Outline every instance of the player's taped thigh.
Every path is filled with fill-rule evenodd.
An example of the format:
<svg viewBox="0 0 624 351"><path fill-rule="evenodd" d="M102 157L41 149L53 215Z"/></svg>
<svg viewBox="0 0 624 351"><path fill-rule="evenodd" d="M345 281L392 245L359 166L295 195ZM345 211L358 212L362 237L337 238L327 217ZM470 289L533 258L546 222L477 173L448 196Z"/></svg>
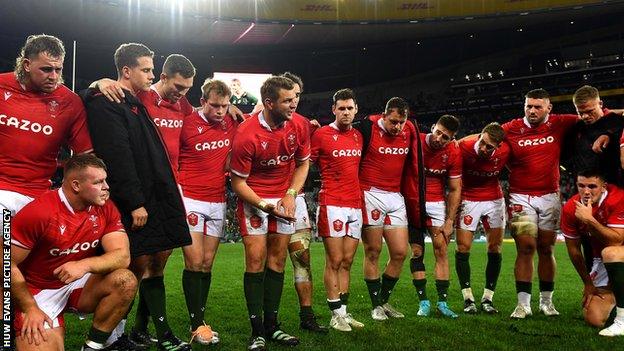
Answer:
<svg viewBox="0 0 624 351"><path fill-rule="evenodd" d="M425 271L424 259L425 249L424 233L424 229L409 226L409 241L410 245L417 245L421 247L419 256L413 256L410 260L410 269L411 273L422 271Z"/></svg>
<svg viewBox="0 0 624 351"><path fill-rule="evenodd" d="M515 214L510 221L511 231L514 236L528 235L532 237L537 238L538 234L538 229L537 224L533 217L525 214Z"/></svg>
<svg viewBox="0 0 624 351"><path fill-rule="evenodd" d="M310 263L309 246L310 246L311 234L309 230L305 230L303 231L299 231L291 235L289 245L295 244L299 244L297 249L293 250L289 250L290 257L293 265L293 272L295 283L299 283L310 282L312 278Z"/></svg>

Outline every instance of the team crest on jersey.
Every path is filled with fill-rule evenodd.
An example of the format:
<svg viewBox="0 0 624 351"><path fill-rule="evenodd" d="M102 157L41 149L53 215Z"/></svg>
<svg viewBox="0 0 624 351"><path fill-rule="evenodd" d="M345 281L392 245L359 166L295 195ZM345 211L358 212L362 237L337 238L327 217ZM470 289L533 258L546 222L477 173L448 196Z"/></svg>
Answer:
<svg viewBox="0 0 624 351"><path fill-rule="evenodd" d="M341 232L343 228L343 222L340 220L335 220L333 223L333 225L334 231L339 232Z"/></svg>
<svg viewBox="0 0 624 351"><path fill-rule="evenodd" d="M473 221L473 217L469 215L465 215L467 216L464 216L463 220L465 225L471 225Z"/></svg>
<svg viewBox="0 0 624 351"><path fill-rule="evenodd" d="M187 217L187 219L188 223L192 226L196 226L198 223L198 215L194 213L189 213Z"/></svg>
<svg viewBox="0 0 624 351"><path fill-rule="evenodd" d="M54 100L53 100L48 103L47 108L48 114L49 112L52 117L56 117L57 111L58 113L59 103Z"/></svg>
<svg viewBox="0 0 624 351"><path fill-rule="evenodd" d="M448 154L444 153L446 154L444 154L441 156L442 160L442 163L445 164L447 163L449 157Z"/></svg>
<svg viewBox="0 0 624 351"><path fill-rule="evenodd" d="M338 138L338 135L333 135L333 138L336 142Z"/></svg>
<svg viewBox="0 0 624 351"><path fill-rule="evenodd" d="M98 221L98 217L95 215L91 215L89 218L92 223L93 226L96 227L98 226L97 219Z"/></svg>
<svg viewBox="0 0 624 351"><path fill-rule="evenodd" d="M376 221L377 220L379 220L381 214L380 210L376 209L375 209L371 211L371 218Z"/></svg>
<svg viewBox="0 0 624 351"><path fill-rule="evenodd" d="M295 140L296 138L294 134L290 134L288 137L288 139L290 143L291 146L295 144Z"/></svg>
<svg viewBox="0 0 624 351"><path fill-rule="evenodd" d="M6 102L12 95L12 93L7 91L7 92L4 93L4 98Z"/></svg>
<svg viewBox="0 0 624 351"><path fill-rule="evenodd" d="M261 144L262 148L265 150L267 149L268 143L266 141L262 141Z"/></svg>
<svg viewBox="0 0 624 351"><path fill-rule="evenodd" d="M249 222L252 228L256 229L261 227L262 221L260 217L256 215L254 215L249 218Z"/></svg>

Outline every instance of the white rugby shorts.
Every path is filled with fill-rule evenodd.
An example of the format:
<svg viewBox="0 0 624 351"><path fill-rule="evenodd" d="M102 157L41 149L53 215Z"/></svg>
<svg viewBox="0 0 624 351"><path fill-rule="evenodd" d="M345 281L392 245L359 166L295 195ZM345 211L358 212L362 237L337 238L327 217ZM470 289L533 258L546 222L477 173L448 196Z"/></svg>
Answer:
<svg viewBox="0 0 624 351"><path fill-rule="evenodd" d="M53 323L51 327L46 321L44 324L45 329L64 327L64 323L63 312L67 310L72 310L77 313L77 305L83 289L92 273L86 273L83 277L60 288L56 289L43 289L41 290L30 287L28 288L38 306L45 314L49 316ZM23 324L23 315L19 309L16 313L14 327L16 331L20 331Z"/></svg>
<svg viewBox="0 0 624 351"><path fill-rule="evenodd" d="M311 224L308 211L307 205L305 199L305 194L299 194L296 198L296 211L295 215L296 219L295 226L297 231L298 230L311 229Z"/></svg>
<svg viewBox="0 0 624 351"><path fill-rule="evenodd" d="M508 209L509 217L512 224L517 221L521 221L525 222L529 220L536 224L538 229L553 231L558 228L561 211L561 201L558 193L551 193L540 196L534 196L523 194L511 193L509 198Z"/></svg>
<svg viewBox="0 0 624 351"><path fill-rule="evenodd" d="M594 256L593 261L592 268L589 274L594 286L597 287L606 287L609 282L609 278L604 264L601 258L595 257Z"/></svg>
<svg viewBox="0 0 624 351"><path fill-rule="evenodd" d="M5 190L0 190L0 210L7 209L11 211L11 216L13 216L29 203L35 199L17 192Z"/></svg>
<svg viewBox="0 0 624 351"><path fill-rule="evenodd" d="M490 201L473 201L463 200L461 204L460 214L458 220L458 228L472 232L476 231L479 221L481 221L485 230L492 228L505 228L505 205L504 200L501 198Z"/></svg>
<svg viewBox="0 0 624 351"><path fill-rule="evenodd" d="M186 219L190 231L202 233L205 235L220 238L224 237L224 228L226 216L226 202L207 202L184 197L183 200L187 214Z"/></svg>
<svg viewBox="0 0 624 351"><path fill-rule="evenodd" d="M288 235L295 233L295 223L279 218L273 216L245 202L238 200L237 207L237 217L241 231L241 236L254 235L265 235L268 233L289 234ZM276 205L280 198L264 198L263 200L269 204Z"/></svg>
<svg viewBox="0 0 624 351"><path fill-rule="evenodd" d="M374 188L363 192L364 196L363 220L363 225L376 226L408 226L406 207L403 196L397 192L390 192Z"/></svg>
<svg viewBox="0 0 624 351"><path fill-rule="evenodd" d="M340 237L349 236L356 239L361 239L362 219L362 212L360 208L341 207L328 205L320 205L317 210L317 228L320 237Z"/></svg>
<svg viewBox="0 0 624 351"><path fill-rule="evenodd" d="M446 206L444 201L432 201L430 202L426 202L425 206L426 210L426 225L429 227L439 227L443 226L446 218Z"/></svg>

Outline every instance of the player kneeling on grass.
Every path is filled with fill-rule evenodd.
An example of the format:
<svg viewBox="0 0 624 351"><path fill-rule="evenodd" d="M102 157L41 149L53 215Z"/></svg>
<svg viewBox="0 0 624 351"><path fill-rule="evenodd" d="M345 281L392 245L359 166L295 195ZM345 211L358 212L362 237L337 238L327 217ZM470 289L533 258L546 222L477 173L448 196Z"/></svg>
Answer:
<svg viewBox="0 0 624 351"><path fill-rule="evenodd" d="M492 301L494 292L501 269L501 247L505 224L505 205L499 179L500 172L505 165L509 156L509 146L503 142L504 132L501 126L496 123L491 123L484 127L480 134L464 138L459 143L462 156L462 201L457 226L457 250L455 254L455 265L464 301L464 313L478 313L471 287L471 273L469 259L474 233L480 221L487 235L487 263L485 272L486 282L481 302L482 311L491 314L499 312L494 308Z"/></svg>
<svg viewBox="0 0 624 351"><path fill-rule="evenodd" d="M358 178L359 165L362 147L362 134L351 126L357 111L357 106L354 94L350 89L343 89L334 93L332 111L336 117L335 122L321 128L314 133L311 143L311 160L317 164L320 171L322 184L319 194L319 204L317 220L319 234L323 239L326 254L324 279L328 305L332 313L330 324L332 328L342 331L351 331L353 327L362 328L363 324L355 320L347 311L351 265L361 237L362 216L361 209L361 194Z"/></svg>
<svg viewBox="0 0 624 351"><path fill-rule="evenodd" d="M624 248L622 244L624 237L624 190L606 183L603 173L597 170L580 171L577 177L577 185L578 193L569 200L563 208L561 219L561 229L564 235L569 256L584 285L583 296L583 313L587 323L596 327L603 327L606 323L613 308L615 296L616 312L615 320L611 326L600 331L600 335L609 336L615 336L624 335ZM581 239L585 236L589 237L593 251L593 265L590 272L587 271L581 247Z"/></svg>
<svg viewBox="0 0 624 351"><path fill-rule="evenodd" d="M127 350L126 346L118 345L126 340L124 338L106 347L105 343L113 330L126 313L137 289L137 279L127 268L130 262L129 243L121 221L119 212L109 198L109 189L106 180L106 168L103 161L90 154L81 154L71 158L66 163L63 183L60 189L47 192L26 206L13 220L11 249L12 291L17 305L15 323L17 350L63 350L65 333L63 313L67 309L82 313L94 313L92 326L82 350Z"/></svg>

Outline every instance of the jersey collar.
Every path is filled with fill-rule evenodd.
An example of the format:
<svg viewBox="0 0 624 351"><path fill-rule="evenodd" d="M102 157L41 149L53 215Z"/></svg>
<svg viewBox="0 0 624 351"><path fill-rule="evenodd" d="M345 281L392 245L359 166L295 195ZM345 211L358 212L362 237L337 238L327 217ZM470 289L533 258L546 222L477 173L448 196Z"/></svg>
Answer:
<svg viewBox="0 0 624 351"><path fill-rule="evenodd" d="M529 122L526 116L523 119L524 124L528 127L530 128L534 128ZM549 119L549 115L548 114L542 123L539 125L547 123Z"/></svg>
<svg viewBox="0 0 624 351"><path fill-rule="evenodd" d="M333 122L329 124L330 127L340 132L342 132L337 126L335 122ZM352 129L352 126L350 126L350 127L347 131Z"/></svg>
<svg viewBox="0 0 624 351"><path fill-rule="evenodd" d="M266 121L266 120L263 115L264 111L263 109L258 115L258 119L261 126L271 132L273 132L272 128L270 127ZM289 121L285 121L277 128L280 128L284 126Z"/></svg>
<svg viewBox="0 0 624 351"><path fill-rule="evenodd" d="M383 118L379 118L377 122L378 126L386 133L388 133L383 123Z"/></svg>
<svg viewBox="0 0 624 351"><path fill-rule="evenodd" d="M62 187L58 189L58 194L61 201L72 214L75 214L75 212L69 202L62 188Z"/></svg>
<svg viewBox="0 0 624 351"><path fill-rule="evenodd" d="M605 191L601 196L598 203L598 207L600 207L601 206L603 202L606 198L608 194L608 190L605 190Z"/></svg>

